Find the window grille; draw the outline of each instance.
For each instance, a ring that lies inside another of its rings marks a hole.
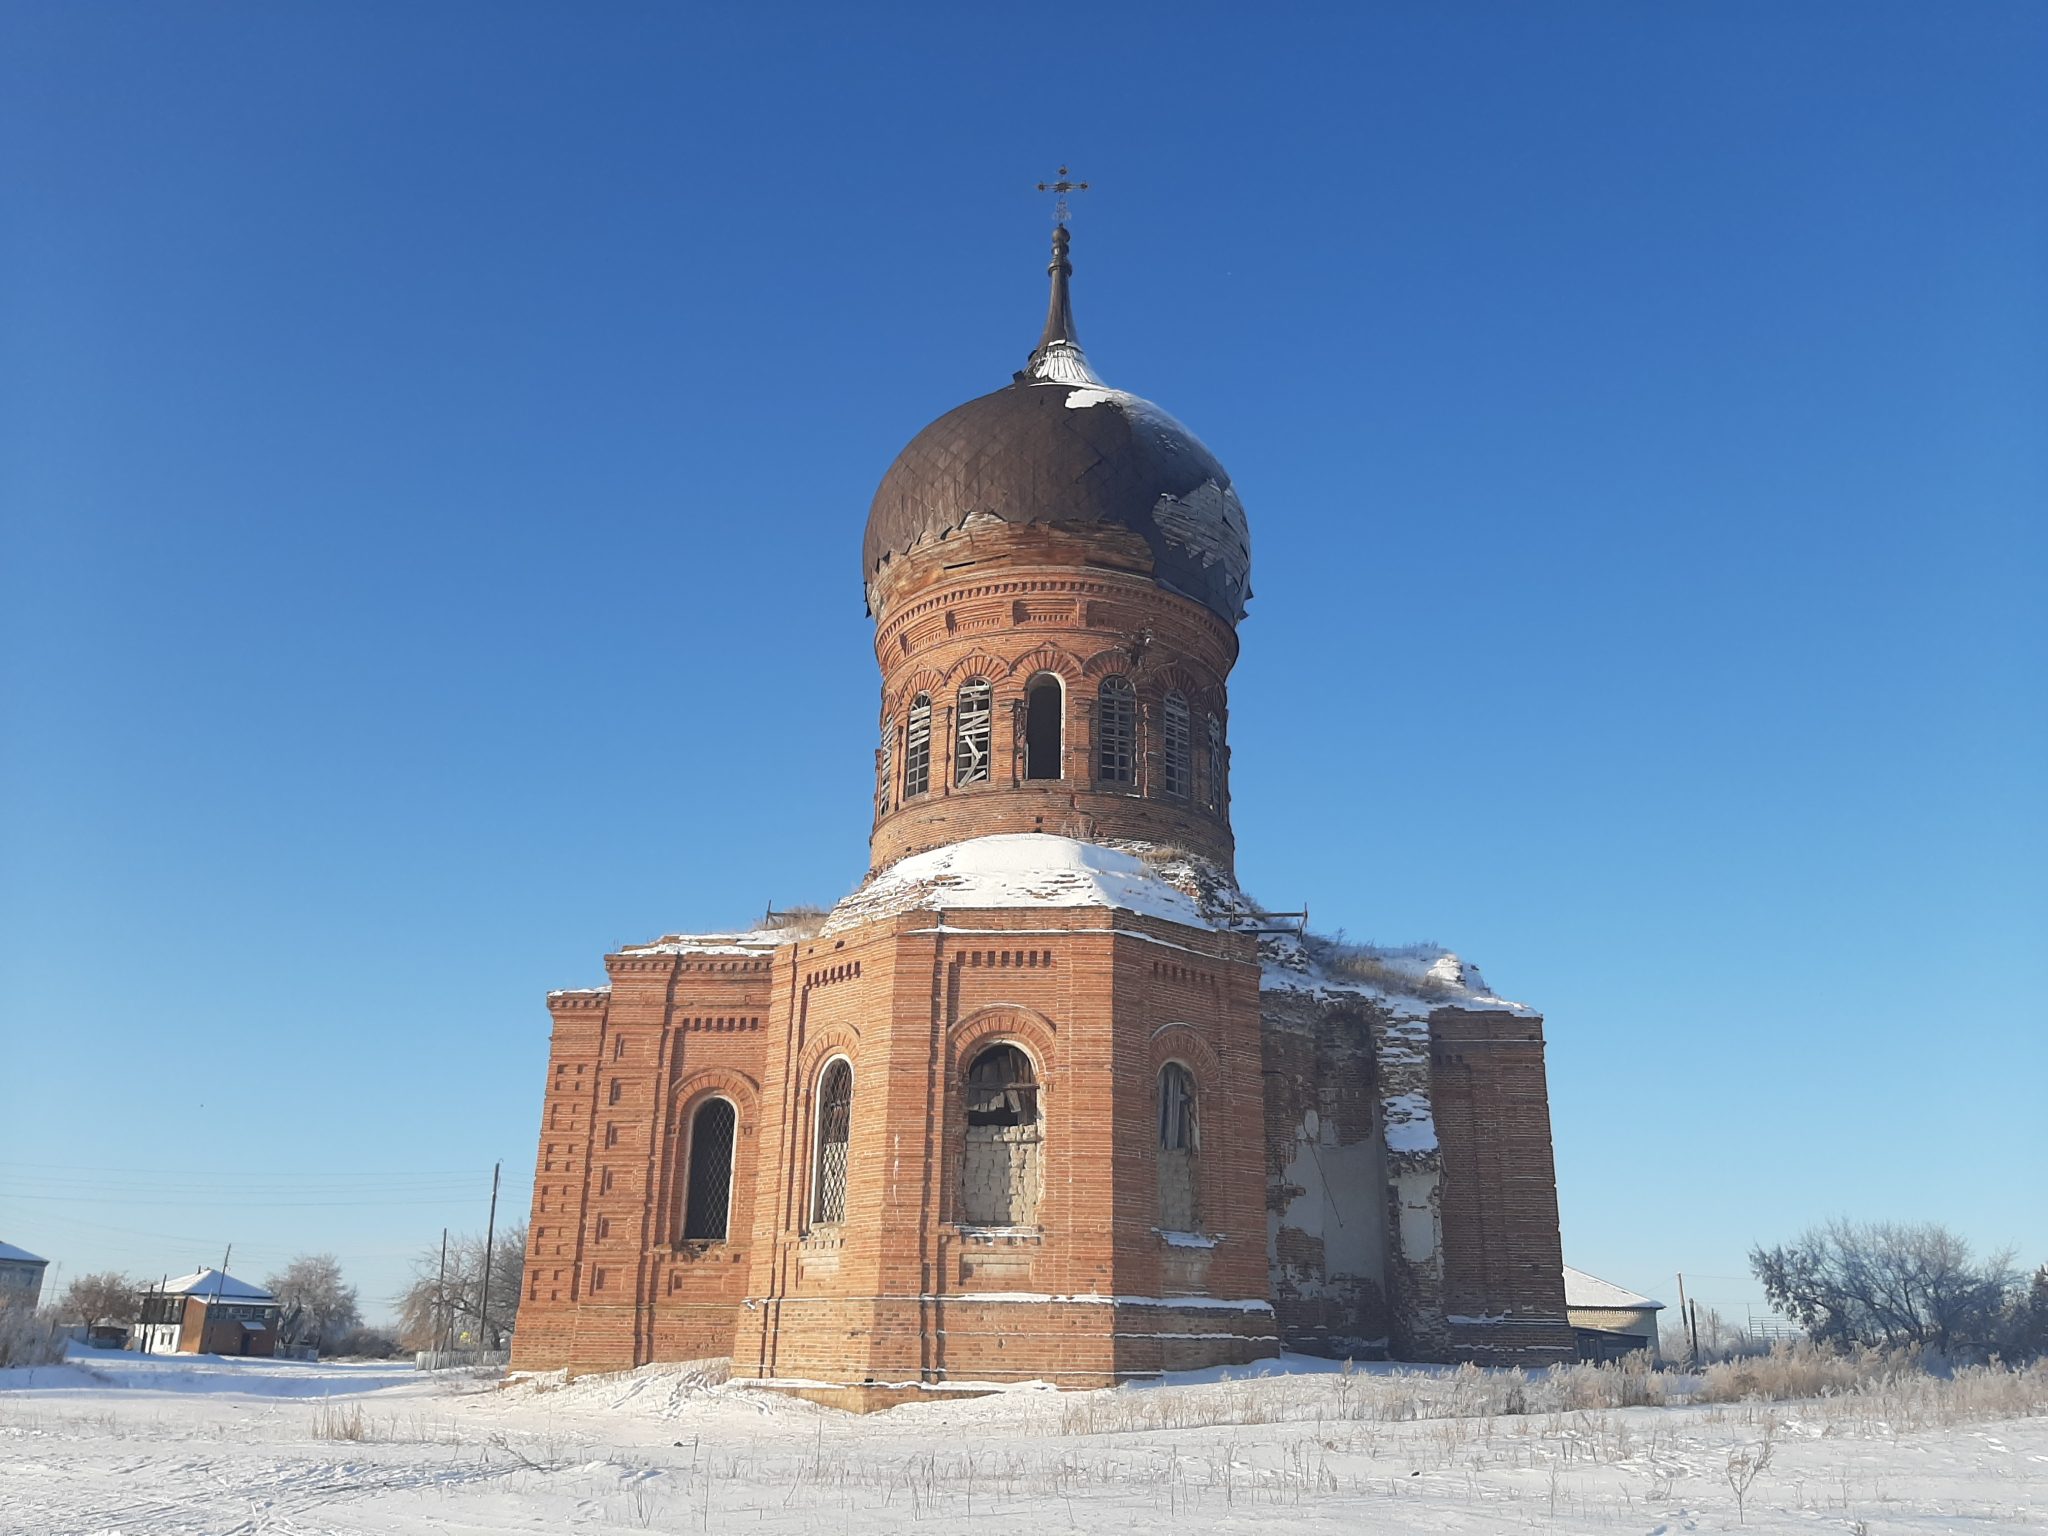
[[[713,1098],[706,1101],[692,1117],[688,1149],[689,1163],[686,1206],[682,1236],[687,1240],[725,1240],[728,1234],[737,1110],[728,1100]]]
[[[911,705],[907,726],[903,792],[906,799],[926,794],[929,787],[931,720],[931,703],[928,695],[919,694]]]
[[[990,682],[975,678],[963,685],[959,691],[956,736],[956,784],[965,785],[988,781],[991,772],[992,712],[992,690]]]
[[[887,814],[891,807],[891,799],[893,772],[894,718],[883,721],[880,745],[876,803],[878,816]]]
[[[816,1149],[813,1188],[812,1219],[815,1224],[839,1223],[845,1219],[852,1071],[845,1059],[835,1059],[826,1069],[820,1081],[815,1109]]]
[[[1219,718],[1213,713],[1207,716],[1207,803],[1211,809],[1220,810],[1224,802],[1225,765],[1222,728]]]
[[[1168,694],[1164,702],[1162,785],[1165,794],[1171,797],[1185,799],[1190,797],[1192,771],[1189,714],[1186,701],[1178,692]]]
[[[1104,783],[1127,786],[1135,784],[1136,736],[1136,700],[1134,687],[1127,677],[1111,676],[1102,683],[1099,696],[1097,731],[1097,779]]]

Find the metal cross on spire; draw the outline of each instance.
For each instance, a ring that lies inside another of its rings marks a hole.
[[[1055,193],[1054,221],[1057,226],[1064,226],[1069,222],[1070,212],[1068,201],[1068,193],[1088,190],[1090,184],[1086,182],[1074,182],[1069,179],[1069,168],[1063,164],[1058,171],[1058,180],[1054,182],[1041,182],[1037,184],[1037,191]]]

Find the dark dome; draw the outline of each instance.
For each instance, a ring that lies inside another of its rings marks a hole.
[[[1016,383],[957,407],[917,434],[886,473],[872,503],[865,536],[864,574],[871,587],[886,562],[987,516],[1009,523],[1039,522],[1067,527],[1105,524],[1136,533],[1153,551],[1155,580],[1202,603],[1232,625],[1243,617],[1249,592],[1249,545],[1246,518],[1226,470],[1194,435],[1157,405],[1093,381],[1075,347],[1064,370],[1088,381],[1073,382],[1021,375]]]

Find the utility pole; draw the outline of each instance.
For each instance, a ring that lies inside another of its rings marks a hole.
[[[1680,1299],[1681,1327],[1681,1335],[1688,1340],[1688,1354],[1687,1365],[1688,1369],[1697,1369],[1697,1339],[1690,1326],[1690,1315],[1683,1282],[1682,1271],[1676,1275]]]
[[[437,1280],[435,1325],[430,1347],[437,1349],[452,1348],[452,1341],[445,1338],[449,1328],[449,1312],[446,1295],[447,1227],[443,1228],[439,1275]]]
[[[488,1344],[489,1288],[494,1242],[495,1209],[497,1202],[502,1163],[494,1163],[493,1181],[483,1266],[483,1281],[480,1307],[479,1348],[490,1348]]]

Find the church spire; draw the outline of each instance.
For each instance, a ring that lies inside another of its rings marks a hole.
[[[1080,346],[1072,313],[1069,283],[1073,268],[1068,258],[1069,242],[1067,193],[1087,189],[1088,184],[1069,181],[1067,167],[1062,165],[1057,183],[1039,183],[1039,190],[1057,193],[1051,263],[1048,269],[1052,284],[1046,325],[1038,345],[1027,362],[1026,375],[1035,381],[1082,385],[1100,385],[1102,381],[1091,371]]]

